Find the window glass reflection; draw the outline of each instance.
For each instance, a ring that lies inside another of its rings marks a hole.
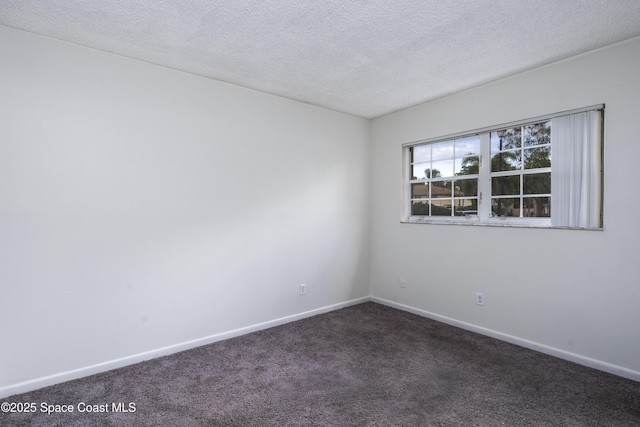
[[[493,155],[491,162],[491,172],[497,172],[513,170],[519,170],[521,167],[521,153],[520,149],[515,151],[511,151],[501,152]]]
[[[411,204],[411,215],[424,216],[428,216],[429,214],[429,203],[426,201],[413,201]]]
[[[480,152],[480,143],[479,136],[476,135],[468,137],[455,140],[455,156],[460,157],[472,155],[478,155]]]
[[[431,198],[441,198],[446,197],[451,198],[452,194],[451,181],[435,181],[431,183]]]
[[[412,199],[421,198],[428,198],[429,196],[428,194],[429,186],[424,184],[425,183],[419,183],[417,184],[411,184],[411,197]]]
[[[478,196],[478,183],[477,179],[464,179],[462,180],[456,180],[454,183],[454,197],[463,197]]]
[[[449,177],[454,176],[454,160],[446,160],[444,161],[436,161],[432,162],[432,166],[431,175],[432,178],[445,177]]]
[[[523,175],[523,194],[551,194],[551,173],[542,173],[540,174],[529,174]]]
[[[551,153],[550,146],[543,147],[539,147],[527,149],[524,150],[524,159],[525,169],[544,168],[551,166]]]
[[[452,203],[451,199],[446,199],[444,200],[436,200],[431,202],[431,216],[451,216],[451,209]]]
[[[448,159],[453,158],[454,148],[454,141],[450,140],[452,141],[447,141],[439,142],[431,144],[432,150],[432,160],[444,159]]]
[[[521,127],[512,128],[491,132],[490,136],[491,146],[491,151],[492,155],[500,151],[518,148],[522,147],[521,146]]]
[[[454,202],[455,209],[454,210],[454,216],[474,216],[478,214],[477,199],[455,199]]]
[[[468,157],[455,160],[455,176],[461,175],[465,175],[478,174],[479,172],[479,159],[478,155],[473,157]]]
[[[550,217],[551,210],[550,207],[551,197],[525,197],[523,200],[523,217]]]
[[[491,178],[492,184],[492,195],[520,195],[520,178],[519,174],[514,176],[496,177]]]
[[[428,163],[423,163],[419,164],[414,164],[412,167],[412,178],[410,179],[424,179],[429,177],[428,175],[428,171],[430,171],[430,164]]]
[[[492,215],[511,217],[520,217],[520,198],[498,198],[496,199],[492,199]]]
[[[525,126],[524,125],[523,143],[524,147],[544,144],[550,144],[550,139],[551,123],[552,122],[548,121]]]
[[[411,163],[421,163],[428,162],[431,158],[431,149],[430,145],[424,145],[420,146],[412,147],[411,152]]]

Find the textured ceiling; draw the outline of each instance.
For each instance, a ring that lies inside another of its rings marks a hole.
[[[640,0],[411,0],[396,2],[385,0],[217,0],[112,0],[0,0],[0,23],[9,26],[203,76],[367,118],[373,118],[552,62],[640,35]]]

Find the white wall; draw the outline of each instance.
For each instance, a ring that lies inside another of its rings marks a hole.
[[[640,236],[640,198],[635,194],[640,153],[640,38],[590,53],[375,120],[372,124],[372,166],[371,267],[372,295],[374,299],[586,364],[640,380],[640,282],[638,270],[638,240]],[[605,102],[604,232],[412,224],[400,224],[402,176],[401,171],[401,144]],[[475,292],[484,292],[485,307],[475,305]],[[409,279],[409,286],[404,290],[397,285],[399,275]]]
[[[6,395],[137,360],[130,357],[183,343],[343,303],[369,296],[368,184],[370,123],[363,119],[6,28],[0,27],[0,319],[2,330],[0,357],[0,395]],[[298,296],[298,284],[307,283],[307,296]]]

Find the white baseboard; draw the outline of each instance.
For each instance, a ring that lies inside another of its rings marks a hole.
[[[201,346],[255,332],[332,311],[370,301],[368,296],[296,314],[249,326],[173,345],[109,361],[27,381],[0,388],[0,399],[17,394],[24,393],[52,385],[96,374],[134,364],[144,361]]]
[[[60,383],[92,375],[159,357],[266,329],[332,311],[370,301],[428,318],[447,324],[494,338],[579,364],[633,380],[640,381],[640,372],[544,345],[475,325],[381,298],[371,296],[356,299],[328,306],[217,334],[153,350],[106,362],[3,387],[0,388],[0,399]]]
[[[372,296],[370,300],[374,302],[444,323],[514,344],[568,361],[623,377],[640,382],[640,372],[570,352],[499,332],[461,321],[384,299]]]

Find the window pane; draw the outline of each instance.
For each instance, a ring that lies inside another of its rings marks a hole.
[[[411,184],[411,197],[412,199],[423,198],[428,198],[429,196],[428,194],[429,186],[424,184],[425,183],[420,183],[418,184]]]
[[[453,201],[455,206],[454,215],[457,216],[462,216],[477,215],[478,213],[477,203],[477,199],[457,199]]]
[[[506,171],[513,170],[517,170],[521,169],[521,154],[520,149],[516,151],[512,151],[502,152],[493,155],[491,163],[491,171],[494,172]]]
[[[431,197],[434,198],[443,198],[441,197],[451,198],[452,196],[451,181],[435,181],[437,182],[432,182],[431,187]]]
[[[478,135],[468,137],[455,140],[455,153],[456,157],[459,157],[472,155],[476,155],[480,153],[480,140]]]
[[[455,159],[455,175],[464,175],[479,174],[479,157],[475,156],[476,157],[468,157],[461,159]]]
[[[518,148],[521,146],[521,127],[512,128],[491,132],[490,136],[491,144],[491,153],[493,154],[499,151]]]
[[[499,198],[497,199],[492,199],[492,216],[500,216],[515,217],[519,217],[520,209],[520,198]]]
[[[495,177],[491,179],[492,181],[492,195],[520,195],[520,175],[515,176]]]
[[[431,202],[431,216],[451,216],[451,207],[452,203],[451,199],[445,199],[441,200],[436,200]]]
[[[447,141],[439,142],[431,144],[432,150],[432,159],[436,160],[439,159],[448,159],[453,158],[454,145],[454,141],[450,140],[452,141]]]
[[[431,157],[431,150],[430,145],[424,145],[420,146],[412,147],[411,152],[411,163],[421,163],[428,162]]]
[[[453,174],[454,168],[454,160],[447,160],[445,161],[435,161],[431,164],[433,165],[432,172],[432,178],[445,177],[450,177],[455,175]]]
[[[429,206],[427,201],[421,202],[423,201],[413,201],[411,204],[411,215],[426,216],[430,215],[429,214]]]
[[[551,194],[551,173],[542,173],[540,174],[531,174],[523,175],[523,194]]]
[[[523,210],[523,216],[528,217],[550,217],[550,207],[551,197],[525,197],[523,200],[524,207]]]
[[[465,179],[463,180],[456,180],[454,183],[454,197],[461,197],[478,196],[478,179]]]
[[[528,149],[524,149],[524,159],[525,169],[543,168],[551,166],[551,154],[550,145],[545,147],[540,147]]]
[[[545,144],[550,144],[550,129],[551,121],[546,122],[538,123],[530,125],[524,126],[524,132],[523,143],[525,147],[529,146]]]
[[[414,164],[412,167],[412,175],[411,179],[424,179],[430,177],[428,176],[428,172],[430,169],[430,164],[428,163],[422,163],[418,164]]]

